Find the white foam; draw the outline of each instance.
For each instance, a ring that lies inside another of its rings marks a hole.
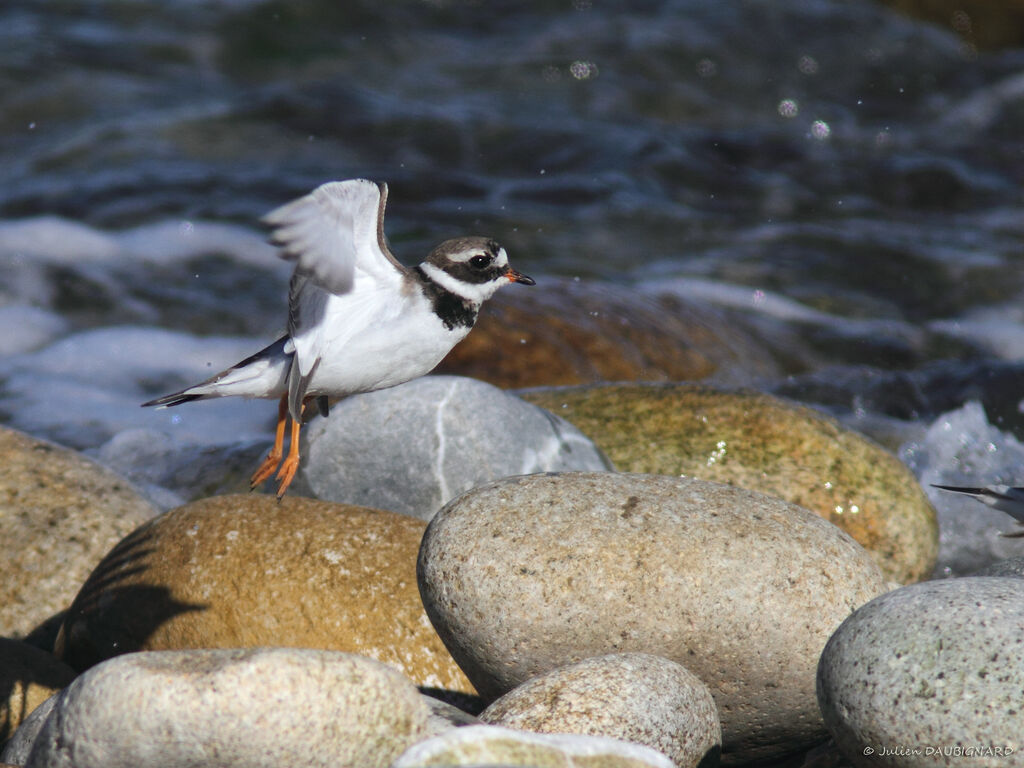
[[[0,258],[15,263],[19,260],[30,258],[36,263],[79,265],[86,263],[117,263],[130,259],[165,264],[186,260],[199,255],[214,253],[226,255],[242,263],[288,271],[291,267],[276,257],[276,251],[257,230],[221,222],[178,220],[165,220],[120,231],[100,230],[79,222],[55,216],[44,216],[19,220],[0,221]]]
[[[163,221],[127,230],[115,236],[122,251],[154,263],[172,263],[211,253],[227,255],[241,264],[247,264],[289,272],[292,266],[276,257],[276,249],[268,243],[263,235],[249,228],[224,223],[201,221]]]
[[[54,263],[81,263],[85,261],[107,261],[119,257],[121,249],[116,237],[76,221],[54,216],[41,216],[22,220],[0,221],[0,257],[28,257],[43,258]]]
[[[51,342],[69,330],[70,324],[58,314],[36,307],[23,304],[0,306],[0,357],[18,354],[37,349]]]
[[[1000,430],[989,422],[981,403],[972,401],[953,411],[944,414],[932,423],[922,439],[901,446],[900,457],[916,474],[937,511],[940,531],[939,573],[950,575],[966,575],[1002,558],[1024,556],[1024,540],[1003,538],[999,533],[1016,531],[1013,519],[1003,512],[991,509],[969,497],[933,488],[933,484],[957,486],[985,486],[995,484],[1024,485],[1024,445],[1011,434]]]
[[[241,338],[200,338],[153,328],[124,327],[100,329],[74,334],[35,352],[0,359],[0,410],[9,415],[8,425],[82,449],[98,446],[125,429],[145,428],[161,431],[175,441],[200,444],[216,444],[269,435],[277,409],[265,401],[251,401],[234,398],[200,402],[169,409],[140,408],[142,401],[204,379],[261,348],[261,341]]]
[[[997,306],[986,307],[965,313],[961,318],[931,321],[929,329],[968,341],[1002,360],[1015,361],[1024,360],[1024,309],[1020,306],[1024,297],[1020,297],[1009,303]]]

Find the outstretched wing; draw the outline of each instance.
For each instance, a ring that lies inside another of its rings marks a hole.
[[[387,185],[361,179],[325,183],[311,193],[272,211],[263,218],[263,222],[272,228],[271,241],[280,248],[282,257],[295,263],[295,274],[304,277],[330,293],[343,294],[352,289],[357,269],[379,282],[399,284],[406,270],[389,251],[383,232],[383,218],[387,195]]]

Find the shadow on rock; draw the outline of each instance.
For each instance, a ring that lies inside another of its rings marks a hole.
[[[149,545],[151,523],[147,523],[122,540],[100,563],[83,586],[67,612],[55,643],[55,655],[74,669],[81,671],[114,656],[139,650],[164,623],[183,613],[205,610],[207,606],[179,601],[173,598],[168,587],[138,584],[139,575],[147,571],[146,558],[154,551]],[[131,617],[130,621],[124,621],[122,617]],[[108,617],[118,617],[112,622]]]

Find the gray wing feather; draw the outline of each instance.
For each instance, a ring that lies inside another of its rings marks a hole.
[[[352,290],[356,267],[382,280],[397,279],[406,271],[389,252],[383,234],[383,217],[387,194],[387,185],[361,179],[323,184],[309,194],[272,211],[263,218],[263,222],[272,228],[271,241],[280,248],[282,258],[295,262],[296,273],[306,276],[328,292],[342,294]]]

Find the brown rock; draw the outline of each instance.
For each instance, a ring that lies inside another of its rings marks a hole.
[[[507,388],[631,380],[662,381],[705,378],[713,373],[723,376],[730,368],[767,376],[779,371],[764,346],[704,310],[698,311],[676,299],[658,299],[627,289],[590,285],[567,280],[547,279],[531,290],[501,292],[489,301],[473,332],[448,355],[436,372],[470,376]],[[664,302],[673,303],[670,312]]]
[[[344,651],[365,655],[396,668],[420,686],[467,693],[475,692],[433,630],[422,608],[416,582],[416,558],[425,522],[388,512],[297,497],[276,498],[260,495],[230,495],[205,499],[171,510],[136,530],[109,553],[86,582],[67,615],[58,643],[58,655],[78,670],[128,651],[267,646],[291,646]]]
[[[78,453],[0,426],[0,558],[4,563],[4,577],[0,583],[0,635],[24,639],[32,630],[69,605],[79,587],[106,552],[134,528],[157,513],[155,508],[139,496],[127,481]]]
[[[51,654],[22,642],[0,637],[0,686],[7,698],[0,700],[0,748],[7,741],[25,718],[48,698],[70,683],[75,677],[75,671],[59,661]]]
[[[728,392],[695,385],[611,385],[527,392],[522,397],[568,420],[592,439],[620,471],[694,477],[757,490],[803,506],[840,527],[871,552],[887,578],[904,584],[926,578],[932,573],[938,552],[938,531],[935,512],[910,470],[886,450],[817,411],[757,392]]]
[[[969,4],[959,0],[886,0],[886,4],[906,15],[946,27],[959,35],[967,45],[985,50],[1020,47],[1024,42],[1024,6],[1019,2],[1007,2],[1003,0],[972,0]]]

